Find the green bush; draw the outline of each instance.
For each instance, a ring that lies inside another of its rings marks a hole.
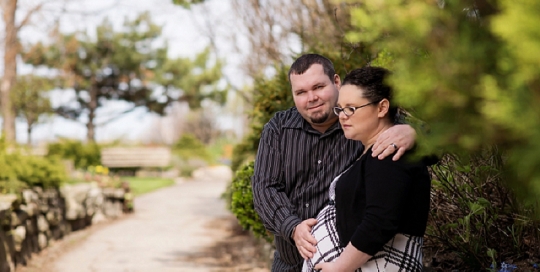
[[[426,237],[425,248],[436,261],[433,265],[442,271],[456,270],[463,271],[482,271],[492,263],[497,267],[497,263],[523,263],[522,267],[530,268],[531,264],[539,261],[540,251],[540,221],[532,219],[539,210],[537,204],[525,206],[519,202],[514,192],[508,188],[503,171],[505,160],[504,154],[495,147],[482,150],[477,154],[461,156],[455,155],[445,155],[440,162],[432,167],[433,181],[431,210]]]
[[[188,160],[193,158],[197,158],[205,160],[205,161],[210,162],[212,157],[202,142],[192,134],[184,133],[179,139],[173,146],[173,152],[179,156],[183,160]]]
[[[61,184],[67,180],[66,170],[62,162],[55,157],[47,158],[25,155],[15,153],[7,154],[4,150],[0,150],[0,193],[14,193],[19,192],[25,188],[30,188],[36,186],[46,188],[59,188]]]
[[[241,169],[237,170],[233,179],[229,190],[231,202],[231,210],[238,220],[240,225],[246,230],[251,230],[256,237],[264,238],[265,240],[270,242],[273,238],[266,230],[254,208],[251,181],[251,177],[253,174],[254,162],[250,162],[242,167]]]
[[[17,179],[31,186],[37,186],[47,188],[58,188],[67,178],[66,170],[59,158],[55,157],[44,158],[42,157],[17,155],[7,155],[19,162],[12,165],[14,171]]]
[[[101,148],[98,144],[92,143],[88,143],[84,144],[80,141],[67,139],[63,139],[56,143],[50,143],[48,146],[48,150],[47,157],[59,157],[65,159],[73,160],[74,166],[78,169],[86,169],[91,166],[101,165]]]

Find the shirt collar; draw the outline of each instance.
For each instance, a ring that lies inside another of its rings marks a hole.
[[[287,128],[300,129],[304,129],[305,131],[319,133],[320,135],[320,132],[314,129],[301,115],[298,111],[296,107],[293,107],[292,110],[293,114],[291,119],[290,117],[284,124],[283,127]],[[328,128],[323,135],[327,135],[332,133],[337,130],[342,130],[341,124],[338,121]]]

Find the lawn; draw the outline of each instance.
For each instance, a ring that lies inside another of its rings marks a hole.
[[[169,186],[174,184],[174,180],[167,178],[145,177],[125,177],[121,179],[128,181],[133,192],[135,196],[143,194],[165,187]]]

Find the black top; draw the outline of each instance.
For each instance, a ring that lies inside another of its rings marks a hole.
[[[380,251],[387,242],[398,233],[407,234],[415,236],[423,236],[425,232],[430,202],[430,177],[424,161],[413,162],[408,160],[411,156],[405,155],[398,161],[392,161],[392,156],[380,160],[371,156],[371,147],[348,171],[341,176],[336,185],[336,223],[341,246],[345,247],[350,241],[354,247],[363,252],[372,255]]]
[[[360,142],[346,139],[338,121],[323,133],[316,130],[300,115],[295,107],[285,111],[278,112],[264,127],[259,145],[252,182],[252,187],[255,209],[268,230],[274,234],[276,250],[272,271],[301,271],[303,260],[290,236],[294,227],[302,221],[309,218],[315,218],[317,214],[328,202],[328,188],[333,179],[355,161],[363,151],[363,147]]]

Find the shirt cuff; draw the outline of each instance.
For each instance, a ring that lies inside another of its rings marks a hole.
[[[281,233],[284,239],[290,243],[290,244],[295,245],[294,239],[292,239],[292,233],[295,227],[301,223],[303,221],[295,215],[291,215],[285,219],[282,224],[281,231]]]

